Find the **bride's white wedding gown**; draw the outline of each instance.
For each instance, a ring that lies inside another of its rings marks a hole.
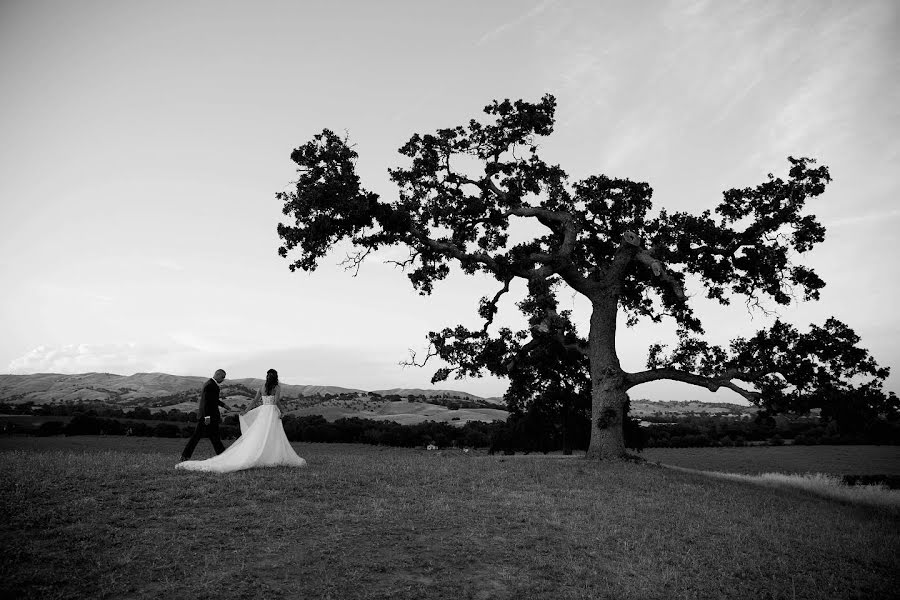
[[[226,449],[223,453],[205,460],[189,460],[178,463],[175,469],[216,472],[229,472],[256,467],[281,466],[306,467],[306,461],[295,453],[286,436],[275,401],[276,396],[262,396],[262,404],[254,409],[239,417],[241,436]]]

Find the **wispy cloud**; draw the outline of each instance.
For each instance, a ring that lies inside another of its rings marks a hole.
[[[481,46],[492,41],[529,20],[534,18],[540,15],[556,2],[556,0],[543,0],[526,12],[508,21],[504,22],[482,35],[474,45]]]
[[[36,288],[42,294],[48,297],[57,298],[66,298],[72,300],[78,300],[86,303],[108,305],[113,303],[117,300],[115,296],[97,291],[93,285],[86,283],[82,285],[70,284],[65,284],[44,281],[37,284]]]
[[[187,348],[195,351],[212,354],[233,352],[240,350],[240,345],[210,338],[193,332],[184,330],[169,333],[169,338],[173,341],[175,346],[180,347]],[[246,351],[247,347],[242,350]]]
[[[128,375],[138,372],[163,372],[182,375],[204,374],[234,360],[234,354],[210,351],[175,342],[168,344],[123,342],[109,343],[88,343],[53,346],[41,345],[8,363],[8,372],[15,374],[44,373],[48,372],[70,374],[90,372],[105,372]]]
[[[886,83],[900,75],[900,59],[896,58],[897,45],[888,29],[897,22],[899,6],[894,2],[840,3],[824,6],[817,2],[709,2],[705,0],[674,0],[653,11],[631,7],[608,15],[598,6],[577,11],[553,10],[553,19],[562,23],[559,28],[543,27],[547,35],[540,40],[540,59],[545,76],[556,80],[561,109],[561,127],[591,127],[598,142],[594,163],[606,168],[650,162],[676,164],[672,153],[701,157],[712,146],[723,150],[711,159],[734,173],[764,173],[773,170],[773,157],[817,156],[834,165],[835,155],[858,147],[877,148],[884,163],[900,149],[896,134],[900,119],[900,84]],[[696,149],[683,148],[689,138]],[[739,157],[726,166],[727,156]]]
[[[11,362],[8,367],[9,373],[20,374],[46,372],[69,373],[102,372],[127,373],[158,371],[162,365],[161,360],[171,351],[165,347],[131,343],[120,343],[116,344],[75,344],[59,346],[39,346]]]
[[[828,161],[850,148],[858,148],[860,143],[885,149],[890,144],[896,154],[896,129],[900,112],[896,107],[900,99],[898,60],[887,56],[890,52],[888,39],[894,36],[889,24],[897,18],[896,2],[866,2],[862,3],[839,3],[817,13],[806,30],[792,33],[800,38],[792,40],[790,51],[777,54],[791,69],[781,66],[783,94],[771,117],[761,130],[765,134],[759,138],[761,153],[820,155],[829,152]],[[887,65],[892,65],[892,73],[884,70]],[[893,77],[893,85],[884,86]]]
[[[173,271],[184,271],[185,267],[178,261],[168,258],[156,258],[149,261],[150,265],[154,266],[161,269]]]
[[[871,223],[882,223],[888,220],[900,218],[900,209],[893,209],[885,212],[856,215],[827,221],[823,224],[827,229]]]

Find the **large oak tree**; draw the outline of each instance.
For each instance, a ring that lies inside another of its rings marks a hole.
[[[410,256],[399,263],[419,293],[430,294],[436,281],[446,278],[454,262],[467,274],[485,273],[498,281],[498,293],[482,299],[478,311],[485,325],[474,331],[460,325],[429,333],[429,356],[439,356],[451,366],[438,369],[434,380],[491,373],[521,381],[534,380],[540,352],[567,368],[580,364],[589,369],[592,429],[588,457],[617,459],[625,455],[623,428],[629,388],[666,378],[715,390],[727,387],[768,412],[805,411],[819,406],[825,412],[856,404],[874,411],[896,406],[896,397],[881,390],[888,370],[878,366],[849,327],[833,319],[804,333],[781,321],[748,339],[735,339],[727,349],[708,343],[685,289],[686,276],[710,298],[726,305],[738,297],[752,304],[768,300],[784,306],[798,294],[807,300],[817,299],[824,283],[813,270],[794,261],[824,239],[825,230],[812,214],[804,214],[807,201],[822,194],[831,178],[828,169],[807,158],[790,158],[787,178],[770,176],[757,187],[727,190],[715,210],[696,215],[662,210],[652,216],[650,185],[598,174],[572,182],[562,168],[540,159],[537,139],[553,132],[556,101],[548,94],[537,103],[503,100],[484,107],[487,119],[410,138],[398,151],[409,159],[404,166],[388,170],[399,195],[389,203],[362,187],[355,169],[357,154],[345,139],[326,129],[290,154],[299,175],[291,191],[276,194],[292,223],[278,225],[281,256],[290,258],[290,269],[312,271],[335,244],[347,238],[357,250],[347,259],[355,269],[371,253],[385,246],[406,246]],[[675,319],[679,340],[675,347],[651,346],[645,371],[623,371],[616,349],[617,316],[622,311],[631,325],[641,320]],[[527,295],[519,305],[529,324],[528,330],[491,329],[500,299],[517,279],[527,283]],[[592,307],[587,338],[579,335],[567,312],[558,311],[557,292],[565,286],[586,297]],[[510,244],[509,229],[512,217],[534,220],[542,226],[538,235],[525,243]]]

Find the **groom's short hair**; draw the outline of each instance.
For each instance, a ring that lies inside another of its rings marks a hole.
[[[220,375],[223,377],[227,376],[225,371],[221,369],[217,369],[214,374],[214,376],[216,376]]]

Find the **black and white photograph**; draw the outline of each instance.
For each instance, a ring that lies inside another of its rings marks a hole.
[[[0,11],[0,597],[12,599],[648,600],[691,599],[894,599],[900,591],[900,268],[900,4],[894,0],[258,0],[3,0]]]

